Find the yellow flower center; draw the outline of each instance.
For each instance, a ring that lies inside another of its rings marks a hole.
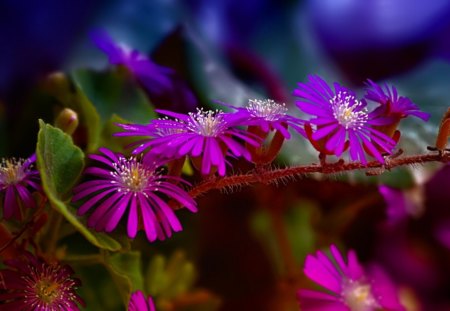
[[[352,311],[370,311],[374,310],[380,306],[377,301],[373,295],[371,286],[369,284],[356,281],[349,280],[347,284],[344,287],[343,293],[343,297],[347,306],[349,306]]]
[[[11,185],[19,183],[25,177],[26,173],[23,167],[25,160],[23,159],[18,159],[12,158],[10,159],[2,159],[0,166],[0,182],[7,185]]]
[[[58,283],[48,279],[43,279],[39,281],[38,281],[35,286],[35,291],[36,295],[40,301],[42,301],[48,304],[51,304],[59,297],[60,293],[60,286]]]

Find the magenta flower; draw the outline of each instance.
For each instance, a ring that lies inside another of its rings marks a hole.
[[[151,296],[147,296],[147,300],[142,292],[143,291],[138,290],[131,295],[128,307],[128,311],[156,311],[156,309],[153,300]]]
[[[285,139],[289,139],[291,137],[287,127],[290,126],[303,135],[306,136],[304,129],[303,130],[304,121],[287,114],[288,113],[288,109],[285,104],[280,104],[270,99],[266,99],[262,100],[258,99],[250,99],[245,107],[237,107],[226,104],[223,105],[238,110],[233,116],[238,124],[242,125],[259,126],[265,134],[272,130],[277,130],[283,135]]]
[[[39,173],[34,167],[35,157],[34,155],[26,160],[22,159],[2,159],[0,163],[0,196],[4,196],[4,199],[0,199],[0,203],[3,207],[3,216],[6,220],[13,216],[17,219],[22,220],[22,207],[29,208],[33,208],[37,206],[31,194],[34,191],[40,191],[41,189]]]
[[[135,238],[138,229],[143,228],[149,241],[153,241],[157,239],[163,239],[172,235],[172,231],[179,232],[182,227],[173,210],[160,196],[175,200],[193,212],[197,211],[196,204],[186,191],[173,183],[174,181],[184,183],[180,178],[164,175],[158,170],[159,164],[155,162],[143,162],[133,157],[127,159],[121,154],[117,154],[105,148],[98,149],[104,155],[90,155],[89,157],[103,166],[86,168],[85,174],[92,175],[93,179],[82,183],[75,188],[73,202],[88,197],[90,198],[79,207],[78,214],[83,215],[96,206],[98,206],[88,219],[87,225],[98,231],[112,232],[128,210],[127,233],[130,238]]]
[[[402,221],[412,216],[415,217],[419,216],[423,212],[423,208],[420,203],[420,194],[418,189],[415,189],[407,193],[399,189],[397,189],[384,185],[380,185],[378,189],[380,193],[383,197],[387,205],[387,215],[390,222],[394,224]],[[414,195],[417,197],[415,201]]]
[[[397,122],[401,119],[411,115],[419,118],[424,121],[428,121],[430,117],[429,113],[422,112],[418,106],[412,102],[408,97],[398,96],[397,88],[393,87],[389,88],[387,84],[384,85],[384,89],[373,81],[369,80],[367,82],[368,89],[365,98],[381,105],[378,108],[374,110],[373,115],[387,117],[391,117],[393,123]]]
[[[62,266],[56,263],[49,263],[40,258],[36,257],[30,253],[25,253],[23,258],[17,258],[5,261],[6,268],[0,270],[0,309],[6,311],[28,310],[45,311],[58,311],[62,310],[73,311],[80,310],[79,305],[84,306],[84,302],[76,292],[81,283],[78,279],[71,277],[75,273],[68,265]]]
[[[308,255],[305,262],[304,272],[306,276],[329,291],[330,292],[321,292],[313,290],[300,290],[297,294],[301,309],[306,311],[310,310],[321,311],[374,311],[380,309],[394,311],[402,311],[406,309],[399,303],[396,289],[385,273],[379,268],[374,265],[367,274],[358,261],[354,251],[349,251],[346,263],[336,246],[332,245],[330,248],[331,254],[331,259],[322,252],[318,251],[315,256]]]
[[[309,81],[306,83],[298,83],[298,88],[294,90],[293,94],[301,99],[295,102],[302,111],[315,117],[309,120],[305,127],[307,136],[315,148],[319,151],[325,154],[333,154],[339,157],[348,146],[351,160],[359,160],[363,163],[367,162],[365,155],[364,149],[366,149],[379,161],[384,163],[384,158],[378,150],[378,145],[385,152],[390,154],[395,146],[395,142],[389,137],[377,130],[372,126],[384,125],[390,121],[383,118],[374,119],[366,107],[367,103],[363,100],[358,100],[352,91],[335,82],[333,91],[325,81],[318,76],[309,76]]]
[[[92,39],[99,49],[103,51],[109,58],[109,62],[113,65],[120,65],[126,67],[148,93],[154,105],[164,107],[169,107],[179,110],[189,110],[197,106],[197,99],[184,81],[173,69],[156,64],[144,54],[138,51],[133,49],[122,43],[117,43],[104,31],[98,30],[91,33]]]
[[[149,149],[149,155],[162,158],[180,158],[187,155],[191,156],[195,160],[200,160],[200,165],[202,174],[209,174],[213,168],[217,168],[219,174],[223,176],[226,172],[226,157],[228,153],[235,157],[243,156],[248,160],[250,157],[249,151],[239,142],[242,141],[254,146],[260,146],[259,139],[244,131],[234,127],[236,125],[231,114],[220,112],[222,111],[205,111],[199,108],[196,113],[183,114],[162,110],[156,110],[160,113],[175,118],[173,119],[166,118],[153,120],[147,126],[119,124],[126,132],[115,134],[118,136],[147,136],[151,138],[144,140],[132,153],[137,154]]]

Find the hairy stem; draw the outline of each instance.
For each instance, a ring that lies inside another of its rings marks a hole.
[[[190,196],[194,198],[214,189],[221,189],[236,186],[246,186],[252,184],[259,183],[268,184],[273,183],[280,179],[315,173],[332,174],[357,170],[362,170],[381,169],[380,173],[384,170],[389,170],[396,167],[408,165],[421,164],[432,162],[437,162],[446,163],[450,162],[450,153],[434,153],[430,154],[416,155],[395,158],[387,158],[385,165],[377,161],[372,161],[365,164],[358,162],[347,163],[340,161],[333,163],[304,165],[289,167],[278,169],[271,169],[254,171],[238,175],[233,175],[220,178],[209,179],[198,184],[189,191]],[[177,209],[182,208],[179,205]]]

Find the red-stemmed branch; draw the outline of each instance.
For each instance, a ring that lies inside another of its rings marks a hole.
[[[383,164],[377,161],[372,161],[365,164],[358,162],[346,163],[341,160],[335,163],[303,165],[276,169],[270,168],[260,168],[247,173],[227,176],[210,178],[201,182],[192,188],[189,192],[190,196],[194,198],[199,196],[211,190],[246,186],[257,183],[271,184],[283,179],[315,173],[332,174],[357,170],[366,170],[366,175],[378,175],[385,171],[396,167],[408,165],[419,165],[431,162],[437,162],[446,163],[450,162],[450,152],[438,152],[428,154],[407,156],[394,158],[386,158],[386,163]]]

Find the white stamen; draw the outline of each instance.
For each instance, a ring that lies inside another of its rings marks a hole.
[[[128,159],[121,157],[118,162],[112,164],[115,170],[110,173],[115,179],[112,183],[119,185],[118,191],[127,193],[132,191],[134,194],[141,193],[146,195],[145,190],[151,182],[157,184],[155,180],[158,175],[158,173],[146,167],[139,161],[136,158],[132,157]]]
[[[190,118],[187,124],[188,129],[200,135],[208,137],[216,137],[224,132],[226,128],[226,123],[224,120],[222,111],[218,110],[212,111],[205,111],[202,109],[197,109],[197,112],[195,113],[190,112],[189,114]]]
[[[378,302],[373,295],[371,286],[367,283],[349,280],[344,284],[342,292],[342,296],[347,306],[353,311],[364,311],[375,310],[380,307]]]
[[[165,117],[163,118],[159,118],[157,122],[154,123],[154,126],[156,130],[155,134],[159,137],[164,137],[176,134],[186,133],[187,131],[182,124],[184,122],[177,119],[175,121],[168,118],[169,117]],[[176,122],[180,123],[180,127],[176,127]]]
[[[345,92],[338,92],[330,101],[331,106],[333,111],[333,115],[338,122],[347,129],[351,128],[354,129],[360,129],[367,122],[368,118],[367,107],[360,110],[357,109],[363,106],[362,102],[357,100],[355,97]]]
[[[262,118],[267,121],[277,121],[282,117],[286,115],[288,109],[286,107],[284,103],[280,104],[275,102],[274,100],[268,99],[263,100],[255,99],[250,99],[248,104],[246,108],[253,117],[257,117]]]
[[[12,158],[8,159],[2,159],[0,163],[0,182],[6,185],[10,185],[18,183],[23,180],[26,175],[27,171],[23,166],[26,160],[24,159],[19,159]]]

